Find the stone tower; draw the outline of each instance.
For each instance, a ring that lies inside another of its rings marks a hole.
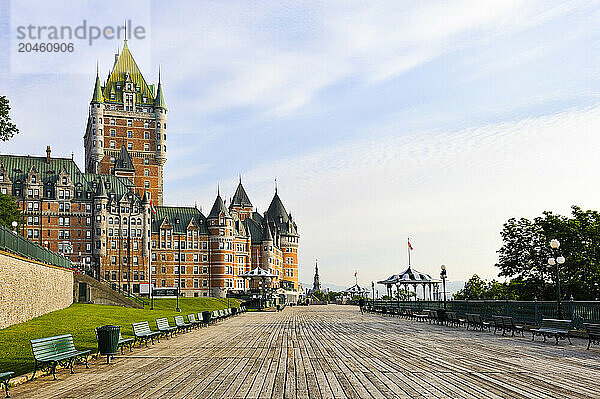
[[[126,40],[121,54],[116,54],[114,66],[103,86],[97,73],[84,140],[85,152],[85,170],[90,173],[115,174],[115,169],[123,175],[122,165],[116,166],[117,161],[122,159],[124,147],[131,161],[131,171],[131,176],[127,175],[139,192],[156,205],[163,205],[163,167],[166,161],[166,144],[167,112],[160,75],[157,86],[147,83],[131,54]]]

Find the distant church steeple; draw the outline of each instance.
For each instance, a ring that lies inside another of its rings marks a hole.
[[[312,292],[319,292],[321,291],[321,287],[320,278],[318,270],[318,260],[315,260],[315,274],[314,279]]]

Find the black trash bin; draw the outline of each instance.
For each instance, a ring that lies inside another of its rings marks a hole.
[[[232,307],[231,310],[232,316],[235,316],[238,312],[238,308],[236,307]]]
[[[212,312],[208,311],[203,311],[202,313],[203,317],[203,321],[208,324],[211,322]]]
[[[440,324],[444,324],[446,321],[446,310],[444,309],[438,309],[437,311],[438,321]]]
[[[101,355],[107,355],[107,365],[110,361],[110,357],[116,355],[118,351],[118,347],[120,332],[120,326],[107,325],[96,328],[96,332],[98,344],[98,350]]]

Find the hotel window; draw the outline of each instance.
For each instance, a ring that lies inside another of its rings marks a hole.
[[[149,122],[144,122],[144,128],[149,128]]]
[[[115,119],[110,119],[110,123],[111,125],[115,125],[116,124]],[[111,94],[111,98],[114,99],[114,94]]]
[[[149,181],[145,181],[144,185],[146,189],[150,188],[150,183]]]
[[[113,129],[111,129],[110,132],[110,137],[116,137],[116,131]]]
[[[150,135],[149,132],[144,132],[144,137],[145,139],[149,139]]]
[[[150,149],[150,147],[148,143],[145,143],[144,145],[144,149],[145,151],[149,151]]]
[[[132,120],[129,119],[127,122],[127,126],[130,127],[132,127]]]
[[[115,148],[115,141],[110,141],[110,148],[113,149]],[[114,163],[114,157],[111,157],[111,163]]]
[[[161,286],[164,287],[166,286],[166,281],[165,280],[161,280]]]
[[[145,158],[147,159],[144,159],[144,165],[149,165],[149,159]]]
[[[132,150],[132,143],[127,143],[127,148],[128,150]]]
[[[132,131],[127,131],[127,136],[128,138],[132,138],[133,134],[132,135]]]
[[[149,177],[149,170],[147,169],[144,170],[144,175],[145,177]]]

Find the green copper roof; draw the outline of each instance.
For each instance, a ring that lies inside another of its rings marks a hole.
[[[91,103],[102,103],[104,102],[104,98],[102,92],[102,90],[99,77],[97,75],[94,90],[92,98]]]
[[[123,195],[131,191],[134,185],[128,178],[124,177],[119,177],[112,175],[108,174],[101,174],[85,173],[84,176],[89,182],[89,189],[94,190],[93,184],[98,183],[100,179],[104,182],[107,194],[111,195],[114,194],[116,200],[120,200]],[[98,190],[98,187],[95,188]]]
[[[81,187],[82,191],[88,190],[88,181],[77,165],[72,159],[66,158],[51,158],[49,163],[46,162],[46,157],[11,155],[0,155],[0,164],[4,169],[9,179],[14,183],[18,181],[25,182],[29,171],[33,168],[38,176],[38,180],[42,181],[44,184],[49,183],[54,184],[58,179],[60,173],[64,170],[69,176],[72,182],[77,187]]]
[[[157,108],[162,108],[166,110],[166,106],[163,95],[161,82],[159,81],[157,89],[157,92],[156,97],[154,101],[154,107]]]
[[[208,218],[218,218],[221,213],[227,218],[231,218],[231,216],[229,212],[225,206],[222,199],[219,194],[216,199],[210,212]]]
[[[252,207],[252,204],[240,180],[235,193],[233,197],[232,201],[230,205],[230,209],[233,206],[248,207]]]
[[[120,151],[119,156],[115,162],[115,170],[128,171],[136,172],[135,170],[132,159],[124,144],[123,144]]]
[[[202,213],[195,207],[182,207],[160,206],[155,206],[156,214],[152,216],[152,232],[157,233],[161,225],[165,220],[171,226],[173,226],[174,233],[184,234],[192,219],[194,219],[195,224],[198,226],[200,234],[208,235],[208,232],[206,224],[206,219]],[[175,222],[178,217],[181,223],[177,224]]]
[[[127,46],[127,42],[125,41],[123,49],[103,89],[104,98],[108,101],[123,102],[122,95],[123,83],[128,73],[133,83],[138,87],[136,102],[151,105],[154,103],[154,94],[144,78]],[[117,88],[117,83],[122,87],[119,91]],[[114,101],[110,96],[112,92],[114,95]],[[142,102],[144,96],[147,102]]]

